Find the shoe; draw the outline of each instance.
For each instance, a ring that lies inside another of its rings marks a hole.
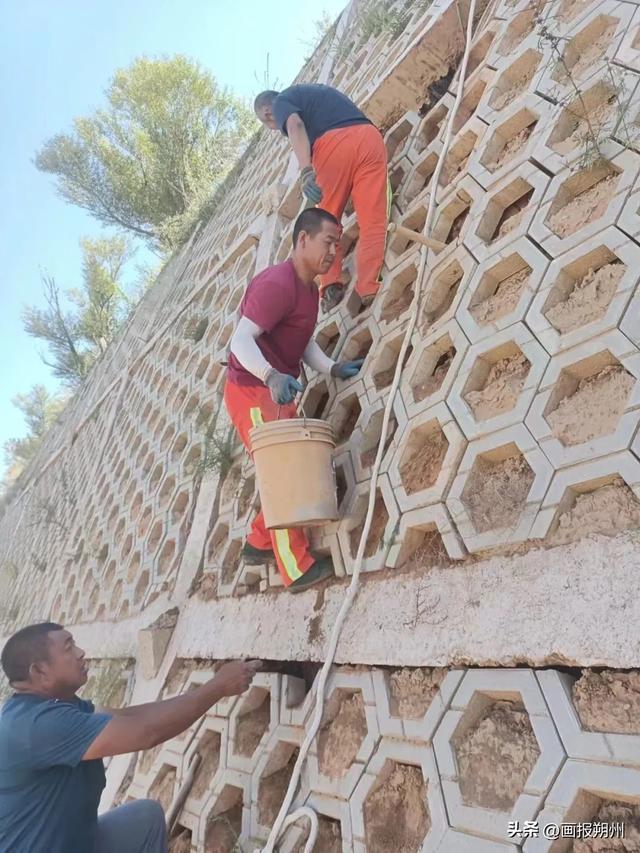
[[[265,563],[275,561],[275,555],[272,549],[259,549],[252,546],[249,542],[245,542],[241,552],[244,562],[248,565],[264,565]]]
[[[289,587],[289,591],[295,594],[304,591],[321,582],[335,576],[334,568],[331,559],[328,557],[316,560],[303,576],[294,581]]]
[[[325,288],[322,297],[322,309],[324,313],[328,313],[340,303],[344,297],[346,289],[342,283],[337,282]]]

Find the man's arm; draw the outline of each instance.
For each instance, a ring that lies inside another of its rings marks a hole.
[[[203,685],[177,697],[122,710],[102,729],[83,755],[83,760],[92,760],[151,748],[172,738],[183,732],[222,698],[240,694],[246,691],[260,665],[257,661],[234,662],[223,665],[215,676]]]
[[[311,166],[311,148],[309,138],[304,123],[298,114],[294,113],[287,118],[286,125],[286,131],[300,168],[302,170]]]
[[[303,362],[318,373],[330,374],[335,364],[335,362],[325,354],[317,342],[312,338],[309,342],[303,354]]]
[[[246,317],[241,317],[230,341],[230,350],[244,368],[258,379],[263,382],[272,367],[263,355],[256,342],[265,330]]]

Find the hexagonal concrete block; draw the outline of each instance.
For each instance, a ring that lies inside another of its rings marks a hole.
[[[579,166],[587,157],[612,160],[623,151],[623,146],[612,138],[621,118],[621,105],[625,105],[632,99],[638,80],[631,72],[619,73],[619,79],[613,79],[608,67],[595,77],[590,77],[577,95],[573,89],[548,118],[544,134],[540,137],[536,154],[542,164],[556,175],[568,166]]]
[[[325,418],[333,427],[337,447],[344,450],[350,447],[355,430],[362,413],[362,402],[368,399],[363,379],[359,378],[347,388],[339,392],[334,399],[330,410],[325,413]]]
[[[486,60],[494,67],[501,71],[509,65],[512,57],[521,47],[525,41],[529,44],[532,39],[528,38],[534,33],[539,15],[544,13],[544,9],[537,5],[527,4],[521,9],[514,3],[510,3],[506,24],[502,34],[496,38]]]
[[[412,420],[400,439],[389,468],[389,477],[402,512],[442,501],[446,495],[449,486],[457,472],[457,468],[467,443],[461,431],[444,403],[438,403]]]
[[[522,236],[497,255],[490,257],[477,267],[462,297],[456,315],[457,319],[470,342],[475,343],[493,335],[523,319],[528,308],[543,279],[550,260],[527,238]]]
[[[403,701],[410,710],[404,711],[401,691],[395,690],[392,681],[393,674],[388,670],[374,669],[371,672],[374,688],[380,733],[384,737],[406,738],[431,743],[435,731],[453,696],[464,674],[464,670],[451,670],[445,673],[435,693],[431,698],[428,678],[423,675],[423,685],[424,693],[420,694],[420,683],[410,685],[410,696]],[[400,670],[399,678],[404,673],[412,673],[414,670]]]
[[[445,400],[454,381],[469,346],[469,342],[456,320],[452,319],[442,326],[438,326],[434,332],[424,337],[420,330],[415,330],[412,337],[413,351],[403,372],[400,388],[401,396],[409,418],[413,418],[426,408]]]
[[[369,478],[377,455],[387,401],[384,397],[379,396],[376,400],[365,409],[361,422],[357,429],[358,435],[354,443],[353,462],[355,477],[358,483],[365,481]],[[405,428],[408,420],[401,400],[396,396],[393,402],[387,430],[382,461],[379,469],[382,474],[387,472],[391,458],[400,436]]]
[[[527,323],[547,351],[553,355],[617,326],[629,301],[630,295],[637,283],[637,271],[640,267],[640,247],[633,243],[616,227],[606,229],[586,244],[581,244],[551,263],[527,314]]]
[[[635,735],[587,730],[582,724],[571,694],[576,679],[572,675],[554,670],[539,670],[536,675],[552,715],[565,750],[569,758],[592,762],[630,765],[636,767],[640,766],[640,735]]]
[[[377,837],[382,827],[393,833],[405,849],[426,849],[426,844],[436,845],[445,833],[448,823],[436,763],[432,748],[391,739],[383,738],[369,763],[350,800],[351,819],[354,838],[366,845],[368,838]],[[385,791],[385,785],[393,786],[393,795]],[[423,814],[413,814],[420,803]],[[392,828],[397,821],[397,830]],[[407,814],[411,808],[411,819]]]
[[[213,793],[207,800],[201,810],[197,833],[197,841],[199,849],[210,850],[232,849],[240,843],[246,842],[250,837],[250,828],[251,780],[247,774],[226,768],[222,778],[216,786]]]
[[[581,504],[594,503],[602,509],[602,517],[597,514],[589,528],[589,534],[610,534],[612,529],[620,531],[635,526],[640,519],[640,502],[636,507],[633,496],[640,499],[640,462],[631,451],[622,451],[560,470],[555,473],[531,532],[532,539],[548,536],[548,544],[555,545],[573,541],[586,534],[577,520]],[[615,495],[620,500],[616,506],[612,502]]]
[[[302,729],[280,725],[272,731],[268,741],[265,745],[251,778],[251,836],[258,838],[267,838],[278,814],[288,787],[298,755],[303,733]],[[302,770],[306,777],[306,765]],[[308,786],[303,780],[303,788]]]
[[[228,720],[208,714],[185,752],[180,773],[180,786],[184,783],[192,763],[198,755],[199,763],[191,787],[181,813],[189,813],[197,822],[203,804],[222,779],[226,769],[226,759],[228,744]]]
[[[551,108],[548,102],[533,94],[528,94],[517,100],[500,115],[500,120],[495,122],[487,132],[482,142],[475,150],[469,161],[469,172],[483,188],[490,189],[510,172],[521,165],[537,150],[537,146],[548,120]]]
[[[518,424],[469,443],[460,465],[459,472],[451,487],[446,504],[467,548],[472,553],[501,545],[518,543],[527,539],[551,479],[554,470],[524,425]]]
[[[628,448],[636,431],[640,414],[640,353],[619,330],[612,330],[581,345],[552,357],[526,419],[527,425],[556,469]]]
[[[637,7],[633,10],[631,20],[628,27],[621,40],[617,51],[615,55],[615,62],[636,71],[640,71],[640,12]]]
[[[523,323],[517,323],[470,347],[466,354],[457,377],[447,398],[447,403],[468,439],[478,438],[491,432],[516,424],[522,423],[540,384],[549,360],[548,355]]]
[[[432,567],[445,564],[450,560],[462,560],[468,555],[444,503],[439,503],[402,513],[397,539],[392,546],[387,557],[387,566],[401,570],[409,568],[418,568],[426,570]]]
[[[393,544],[399,518],[399,512],[393,488],[387,475],[383,474],[378,478],[378,483],[371,526],[365,547],[361,570],[365,572],[376,571],[384,568],[389,550]],[[356,487],[348,516],[341,521],[338,528],[338,537],[345,560],[346,573],[351,575],[358,550],[369,501],[370,482],[363,482]]]
[[[385,257],[385,263],[390,272],[402,264],[415,252],[415,242],[403,234],[395,232],[387,242]],[[428,200],[416,200],[409,206],[407,205],[405,213],[398,220],[392,216],[392,221],[396,221],[400,225],[415,232],[422,233],[426,220],[428,205]]]
[[[621,331],[640,348],[640,289],[636,288],[636,291],[629,304],[619,325]]]
[[[327,683],[322,724],[308,755],[309,782],[311,789],[318,793],[349,800],[378,742],[379,734],[373,686],[370,673],[339,670],[331,674]],[[352,750],[345,755],[345,750],[337,747],[347,731]],[[307,720],[307,729],[311,721]]]
[[[455,316],[458,306],[476,267],[475,259],[464,246],[457,246],[452,253],[447,252],[435,257],[427,269],[428,281],[421,298],[421,308],[416,328],[419,334],[426,338],[431,336],[439,329],[446,325]]]
[[[362,374],[369,401],[373,403],[377,400],[386,398],[393,383],[401,350],[405,349],[403,360],[403,366],[407,363],[412,351],[412,345],[404,346],[404,340],[406,332],[401,329],[393,330],[379,340],[376,349],[376,353],[371,360],[367,370]]]
[[[448,193],[461,182],[467,174],[468,163],[474,150],[482,144],[488,125],[474,116],[467,119],[462,128],[452,139],[446,156],[443,161],[438,185],[441,191]]]
[[[442,149],[442,144],[439,140],[435,140],[417,156],[414,163],[408,173],[398,193],[396,202],[401,213],[406,213],[411,208],[428,200],[433,176],[438,163],[439,156]]]
[[[604,0],[598,4],[593,13],[582,17],[570,26],[560,45],[561,55],[557,62],[550,63],[536,83],[537,90],[556,101],[570,99],[577,86],[581,91],[586,88],[594,75],[613,59],[626,36],[634,10],[630,4],[618,2],[614,0]]]
[[[516,55],[510,57],[510,61],[496,76],[492,85],[486,90],[478,107],[478,117],[491,125],[503,115],[503,111],[526,92],[537,74],[547,61],[546,50],[530,37],[522,42]]]
[[[561,172],[550,182],[544,199],[537,212],[530,229],[530,235],[551,257],[556,257],[593,237],[617,221],[640,168],[640,155],[627,150],[616,156],[613,160],[599,163],[572,173]]]
[[[609,766],[569,759],[565,763],[545,801],[544,808],[537,817],[540,830],[540,837],[526,839],[523,849],[527,853],[541,853],[552,850],[569,851],[571,844],[570,838],[563,839],[554,844],[550,841],[547,828],[552,824],[559,825],[563,823],[590,823],[598,820],[598,813],[601,807],[609,802],[622,802],[636,805],[640,804],[640,770],[621,767]]]
[[[514,853],[521,849],[512,844],[503,843],[482,838],[457,831],[449,828],[446,832],[438,846],[432,853]],[[429,853],[431,853],[433,848],[429,848]]]
[[[565,757],[563,749],[534,673],[526,670],[494,670],[480,669],[466,672],[456,693],[435,734],[434,744],[449,821],[453,828],[500,841],[509,841],[508,821],[533,820]],[[523,749],[522,765],[528,772],[512,779],[508,791],[504,791],[505,779],[500,779],[501,790],[490,791],[490,772],[501,775],[512,762],[506,756],[513,749]],[[496,711],[501,715],[500,721],[494,721],[494,733],[506,751],[502,765],[495,765],[495,751],[483,747],[482,723]],[[476,740],[475,746],[462,759],[469,738]],[[483,761],[483,777],[480,785],[479,768],[478,761]]]
[[[545,194],[549,183],[549,177],[534,165],[529,163],[519,168],[517,175],[507,174],[503,180],[492,187],[490,195],[484,200],[484,204],[475,209],[464,244],[478,260],[482,261],[497,254],[519,237],[525,236]]]
[[[229,768],[251,773],[255,767],[271,734],[278,724],[279,712],[280,681],[278,674],[268,673],[259,673],[254,679],[250,689],[233,708],[230,716],[229,743],[227,764]]]
[[[440,199],[435,214],[431,236],[435,239],[445,244],[445,248],[436,254],[430,266],[443,264],[455,253],[471,231],[471,224],[475,214],[481,209],[486,202],[483,191],[480,186],[467,174],[454,188]]]
[[[396,163],[406,154],[413,136],[421,119],[417,112],[407,112],[389,129],[385,135],[385,144],[387,151],[387,159],[390,164]]]
[[[384,336],[393,329],[403,324],[413,300],[416,282],[420,265],[420,252],[416,243],[415,251],[402,262],[386,273],[383,272],[383,282],[381,290],[375,301],[373,314]]]
[[[326,853],[351,853],[353,846],[350,811],[348,802],[331,797],[311,792],[302,804],[313,810],[317,815],[319,822],[319,830],[315,849],[326,851]],[[280,837],[279,846],[280,853],[293,853],[302,850],[301,846],[308,837],[308,821],[300,821],[289,828],[285,834]]]

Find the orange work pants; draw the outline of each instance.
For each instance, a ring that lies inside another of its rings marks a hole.
[[[359,236],[356,253],[357,280],[355,289],[361,298],[375,294],[379,288],[379,275],[383,264],[391,196],[387,172],[386,150],[382,136],[377,128],[369,124],[360,124],[328,131],[314,143],[312,162],[323,196],[319,206],[330,212],[340,221],[349,198],[352,198],[359,229]],[[321,277],[320,293],[331,284],[341,280],[343,253],[339,248],[335,261],[328,273]]]
[[[240,386],[227,381],[225,385],[224,396],[225,404],[233,425],[247,450],[251,452],[249,433],[252,427],[264,422],[297,416],[295,404],[291,404],[280,406],[273,402],[267,388],[263,386]],[[307,571],[315,561],[309,550],[309,544],[306,536],[301,529],[267,530],[261,511],[253,522],[251,531],[246,540],[255,548],[266,551],[273,550],[277,564],[285,585],[288,586]]]

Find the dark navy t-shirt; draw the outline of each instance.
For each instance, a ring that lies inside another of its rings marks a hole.
[[[102,760],[82,761],[82,757],[90,745],[111,719],[109,714],[95,713],[91,702],[78,699],[70,701],[50,700],[31,694],[16,694],[4,703],[0,717],[0,853],[93,853],[99,801],[105,785],[105,774]]]
[[[327,131],[352,125],[371,123],[356,105],[345,95],[332,87],[320,84],[302,84],[289,87],[280,93],[273,102],[272,110],[274,118],[282,132],[286,135],[286,123],[291,114],[298,114],[303,121],[312,148],[315,141]]]

